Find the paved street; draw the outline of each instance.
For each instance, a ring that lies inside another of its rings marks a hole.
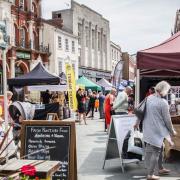
[[[132,164],[126,165],[124,174],[122,173],[119,161],[118,160],[111,160],[106,162],[106,165],[104,171],[102,168],[104,157],[107,137],[107,133],[104,130],[104,124],[102,120],[95,118],[94,120],[88,119],[88,125],[84,125],[82,122],[82,125],[77,124],[76,128],[77,132],[77,152],[78,174],[78,180],[123,180],[136,179],[141,180],[145,179],[146,172],[143,167],[143,163],[137,164]],[[180,157],[179,160],[170,164],[167,164],[166,167],[171,169],[172,171],[171,175],[160,178],[163,180],[180,180]],[[95,115],[98,117],[98,114]]]

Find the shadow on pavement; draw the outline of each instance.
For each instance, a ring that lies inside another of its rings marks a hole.
[[[145,163],[141,162],[138,164],[134,164],[134,163],[126,165],[125,166],[125,173],[122,173],[119,160],[118,159],[106,161],[105,169],[103,170],[102,168],[104,160],[105,150],[104,148],[93,148],[89,155],[88,156],[84,161],[78,171],[81,175],[87,176],[102,175],[106,176],[104,180],[117,180],[121,179],[122,180],[128,180],[132,179],[137,180],[144,180],[146,176],[146,171],[144,168],[144,164]],[[176,171],[180,169],[179,163],[175,164],[169,164],[169,163],[164,166],[172,170],[172,173],[168,176],[163,177],[160,179],[165,180],[176,180],[180,179],[180,174]]]

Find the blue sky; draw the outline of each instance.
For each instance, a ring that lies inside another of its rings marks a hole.
[[[171,31],[174,27],[175,20],[175,16],[177,9],[180,9],[180,0],[76,0],[77,3],[84,4],[93,9],[101,14],[110,21],[111,40],[115,43],[120,45],[123,51],[127,51],[131,54],[135,53],[139,50],[141,50],[158,44],[170,37]],[[69,8],[70,0],[43,0],[43,16],[46,18],[51,18],[51,11]]]

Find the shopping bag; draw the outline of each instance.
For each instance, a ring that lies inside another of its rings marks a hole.
[[[134,110],[135,115],[137,116],[138,120],[143,121],[145,114],[146,110],[146,106],[147,98],[145,98]]]
[[[129,152],[140,155],[144,155],[144,153],[143,146],[144,148],[143,141],[143,134],[138,130],[132,130],[130,136],[128,143],[128,151],[126,152]]]

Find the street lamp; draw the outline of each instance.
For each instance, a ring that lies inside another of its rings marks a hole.
[[[5,130],[7,133],[8,125],[8,112],[7,95],[7,84],[6,67],[6,56],[8,40],[7,32],[6,27],[6,21],[0,21],[0,49],[2,53],[2,57],[3,71],[3,86],[4,102],[4,114],[5,126]],[[7,156],[6,162],[8,161],[8,157]],[[6,142],[8,143],[8,138],[6,138],[7,141]],[[8,153],[8,147],[7,149],[7,155]]]

